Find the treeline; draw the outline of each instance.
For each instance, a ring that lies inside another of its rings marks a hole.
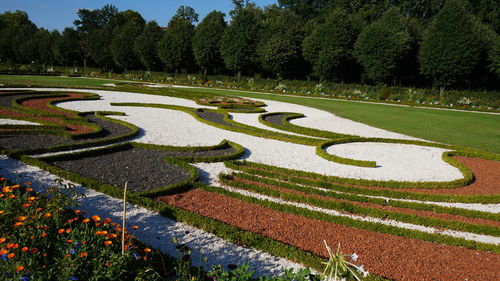
[[[164,29],[155,21],[146,22],[139,12],[130,10],[120,11],[110,4],[95,10],[80,9],[74,25],[61,32],[37,28],[23,11],[0,13],[0,63],[33,64],[45,67],[57,65],[68,66],[98,67],[107,72],[120,72],[130,70],[164,71],[172,73],[189,73],[241,75],[286,79],[329,81],[339,83],[359,83],[471,89],[500,89],[500,0],[387,0],[379,1],[357,0],[279,0],[278,4],[261,8],[246,0],[233,0],[234,7],[227,23],[223,12],[213,11],[198,23],[198,15],[192,7],[181,6]]]

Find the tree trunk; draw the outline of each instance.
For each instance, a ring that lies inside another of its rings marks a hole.
[[[84,74],[86,72],[87,62],[87,58],[85,57],[83,61],[84,65]]]
[[[207,81],[207,69],[205,66],[203,69],[203,83],[206,83]]]
[[[240,69],[237,73],[237,81],[239,84],[241,77],[241,71]]]

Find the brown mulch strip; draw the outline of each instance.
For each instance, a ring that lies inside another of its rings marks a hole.
[[[200,190],[192,190],[182,194],[158,197],[156,200],[211,218],[266,237],[280,241],[321,256],[326,257],[327,253],[323,243],[324,239],[333,249],[340,243],[342,252],[347,254],[356,253],[359,257],[356,264],[365,266],[368,271],[377,275],[396,280],[480,280],[491,281],[500,279],[500,254],[472,250],[462,247],[449,246],[392,235],[374,232],[312,219],[273,210],[218,194]]]
[[[308,194],[303,192],[291,190],[277,186],[264,184],[256,181],[252,181],[235,177],[234,180],[242,182],[248,184],[256,185],[264,187],[283,192],[300,195],[300,196],[314,198],[329,201],[342,202],[352,204],[358,206],[377,209],[387,211],[408,214],[412,214],[424,217],[434,218],[446,220],[452,220],[470,223],[473,224],[497,226],[500,227],[500,221],[494,221],[485,219],[477,218],[464,217],[459,215],[448,214],[444,213],[437,213],[432,211],[416,210],[415,209],[380,205],[379,204],[344,200],[346,199],[337,199],[326,196],[316,195],[312,194]]]

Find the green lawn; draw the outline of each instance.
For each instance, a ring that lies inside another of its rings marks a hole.
[[[178,89],[174,90],[195,97],[202,93],[222,95],[233,95],[289,102],[321,109],[349,119],[387,130],[425,139],[455,145],[500,153],[500,115],[487,114],[471,112],[461,112],[409,107],[402,107],[380,104],[375,104],[286,96],[282,96],[210,89]],[[0,84],[9,85],[19,85],[73,87],[99,87],[106,83],[116,83],[116,81],[107,80],[36,76],[14,76],[0,75]],[[137,91],[159,94],[160,90],[137,88]],[[161,91],[171,96],[166,89]],[[130,86],[126,90],[134,90]]]

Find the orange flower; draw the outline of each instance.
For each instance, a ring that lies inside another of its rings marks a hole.
[[[21,251],[24,252],[28,251],[29,248],[25,246],[25,247],[22,248]]]
[[[78,214],[78,213],[82,212],[79,210],[75,210],[74,212]]]
[[[106,237],[111,238],[116,238],[117,236],[117,234],[116,234],[112,233],[114,234],[110,234]]]
[[[17,249],[19,246],[20,245],[16,243],[14,244],[13,244],[12,248],[15,249]]]
[[[85,240],[81,242],[82,244],[86,245],[87,243],[87,241]]]
[[[30,251],[30,253],[37,253],[38,251],[38,249],[36,248],[32,248]]]
[[[104,223],[110,223],[111,221],[111,219],[110,218],[106,218],[104,221]]]
[[[87,219],[82,220],[83,223],[87,223],[91,220]]]
[[[71,255],[70,254],[66,254],[65,257],[66,258],[70,258]]]
[[[59,229],[58,232],[58,234],[64,234],[65,230],[66,229]]]
[[[140,227],[137,226],[132,226],[133,229],[136,230]]]
[[[42,255],[43,257],[47,257],[47,253],[43,253]]]
[[[69,229],[65,229],[66,234],[67,233],[70,233],[71,231],[71,229],[67,228]]]
[[[95,235],[100,235],[103,233],[101,231],[97,231],[96,230]]]
[[[145,247],[144,252],[149,253],[152,251],[150,248],[146,248]]]
[[[24,216],[20,216],[22,217],[18,217],[18,221],[22,221],[21,222],[26,220],[26,217]]]
[[[80,255],[81,258],[87,257],[89,255],[85,252],[82,252]]]
[[[4,249],[1,249],[0,251],[0,255],[3,255],[8,253],[8,250]]]
[[[39,207],[37,208],[36,209],[37,213],[38,212],[44,209],[40,207]]]
[[[4,243],[7,239],[2,237],[1,239],[0,237],[0,244]]]
[[[9,249],[9,248],[13,248],[14,244],[15,243],[9,243],[9,245],[8,243],[6,247]]]
[[[4,193],[8,193],[12,191],[12,189],[8,186],[4,187],[2,189],[3,194]]]
[[[30,239],[35,239],[35,236],[30,236]]]
[[[24,185],[28,186],[32,184],[31,182],[25,182]]]
[[[0,198],[3,198],[5,196],[2,192],[0,195]]]
[[[26,188],[27,193],[28,192],[32,192],[33,190],[34,189],[27,187],[29,188]]]
[[[90,218],[97,222],[101,220],[101,218],[99,216],[95,215]]]
[[[72,243],[73,241],[74,240],[69,240],[71,239],[65,241],[68,243]]]
[[[27,199],[30,201],[32,201],[36,200],[36,197],[28,197]]]
[[[20,271],[24,270],[24,266],[21,265],[17,267],[16,270],[17,271],[19,272]]]
[[[43,217],[50,218],[52,216],[51,213],[47,213],[43,215],[45,216]]]
[[[25,208],[26,208],[30,206],[30,204],[26,203],[21,206]]]
[[[107,235],[108,233],[108,231],[104,230],[102,231],[101,232],[102,235]]]
[[[46,237],[47,236],[47,232],[46,234],[45,232],[41,234],[42,237]]]
[[[12,199],[16,198],[16,195],[13,194],[8,196],[10,197],[8,198]]]
[[[13,225],[16,226],[20,226],[24,224],[21,222],[17,222]]]
[[[7,258],[11,259],[15,257],[15,254],[13,253],[11,253],[7,255]]]
[[[108,246],[112,244],[112,241],[108,240],[107,240],[103,243],[107,246]]]
[[[21,186],[17,184],[17,185],[12,186],[13,189],[19,188]]]
[[[3,210],[0,210],[0,215],[5,213],[4,212]]]
[[[69,224],[73,222],[73,219],[68,219],[67,222]]]
[[[73,221],[78,221],[79,219],[80,218],[77,217],[73,218]]]

